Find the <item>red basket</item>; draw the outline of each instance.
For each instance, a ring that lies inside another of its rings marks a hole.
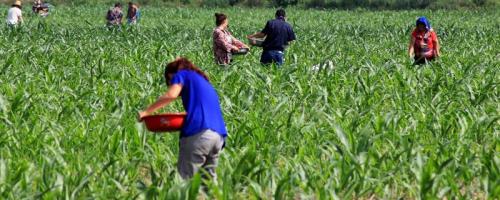
[[[163,114],[153,115],[143,117],[141,120],[143,120],[146,125],[147,129],[152,132],[171,132],[180,130],[183,127],[184,119],[186,115],[185,113],[167,113]]]

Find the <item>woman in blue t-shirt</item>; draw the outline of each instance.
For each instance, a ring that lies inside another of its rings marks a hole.
[[[217,166],[219,154],[224,144],[227,133],[217,93],[210,83],[206,74],[193,64],[187,58],[178,58],[166,66],[165,73],[166,82],[169,86],[168,91],[144,111],[139,113],[140,119],[153,113],[157,110],[169,104],[180,95],[182,99],[183,105],[187,113],[180,136],[180,146],[178,162],[178,170],[183,179],[187,179],[191,177],[202,168],[210,175],[214,178],[216,177],[215,167]]]

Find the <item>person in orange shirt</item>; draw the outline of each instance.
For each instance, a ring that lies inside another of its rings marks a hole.
[[[411,35],[411,40],[409,46],[408,53],[410,57],[415,59],[414,64],[418,65],[427,63],[427,62],[435,59],[440,56],[440,47],[439,42],[437,36],[426,17],[419,17],[416,22],[416,27]]]

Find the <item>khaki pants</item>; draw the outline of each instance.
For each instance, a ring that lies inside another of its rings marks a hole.
[[[205,130],[197,134],[189,137],[184,137],[180,139],[180,146],[178,162],[177,167],[180,174],[183,179],[189,179],[202,168],[211,176],[215,179],[216,177],[216,173],[215,168],[217,167],[219,154],[221,150],[224,143],[224,138],[217,133],[211,130]]]

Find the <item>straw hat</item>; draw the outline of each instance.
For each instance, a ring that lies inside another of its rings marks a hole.
[[[13,4],[14,5],[21,6],[21,1],[20,0],[16,0]]]

